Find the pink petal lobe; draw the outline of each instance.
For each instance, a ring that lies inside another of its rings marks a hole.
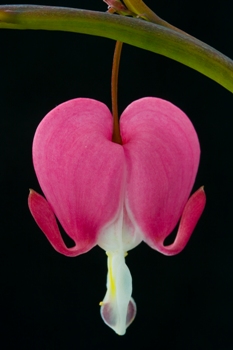
[[[147,97],[136,101],[129,105],[123,113],[120,122],[121,132],[126,160],[127,171],[126,188],[126,207],[133,217],[144,236],[144,241],[157,250],[157,242],[161,242],[169,235],[176,225],[180,218],[193,186],[199,164],[200,150],[198,138],[194,128],[191,122],[188,118],[180,109],[169,102],[158,98]]]
[[[89,249],[96,244],[98,234],[104,225],[115,219],[118,213],[122,201],[125,173],[124,153],[122,146],[111,142],[113,122],[111,113],[105,105],[92,99],[78,98],[61,104],[48,113],[39,125],[36,131],[33,143],[33,161],[38,180],[46,198],[65,231],[77,244],[82,246],[86,244]]]
[[[167,246],[163,246],[164,241],[154,243],[154,245],[157,250],[166,255],[173,255],[177,254],[182,251],[188,242],[193,231],[205,207],[206,202],[206,198],[203,186],[196,191],[189,199],[185,206],[181,219],[179,226],[177,235],[175,240],[172,245]]]
[[[92,248],[88,244],[81,246],[78,245],[72,248],[67,248],[64,243],[61,236],[56,220],[55,216],[52,209],[50,205],[46,200],[46,199],[36,192],[30,189],[30,193],[28,199],[28,203],[30,211],[36,222],[47,238],[55,250],[64,255],[72,257],[84,253],[88,250]]]

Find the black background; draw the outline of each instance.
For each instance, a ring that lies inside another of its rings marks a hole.
[[[194,124],[200,139],[202,154],[200,166],[194,190],[204,184],[207,196],[206,209],[188,245],[182,253],[173,257],[165,257],[143,243],[129,253],[127,262],[133,277],[133,295],[138,307],[137,317],[123,338],[118,336],[101,321],[98,304],[106,292],[106,255],[98,246],[88,253],[75,258],[67,258],[54,251],[30,215],[27,205],[28,187],[41,192],[33,169],[31,155],[31,144],[36,127],[46,113],[60,103],[76,97],[92,97],[110,105],[110,77],[114,42],[108,39],[77,34],[55,32],[6,30],[0,29],[0,133],[1,153],[0,188],[1,208],[0,212],[1,280],[1,327],[0,346],[4,349],[114,349],[180,349],[217,349],[224,350],[233,349],[232,327],[233,300],[233,263],[232,248],[233,244],[232,203],[233,187],[232,138],[232,94],[216,83],[195,71],[167,58],[127,45],[123,46],[119,88],[119,107],[121,112],[131,101],[144,96],[157,96],[171,101],[185,111]],[[147,4],[162,18],[216,48],[233,59],[233,46],[232,1],[186,1],[172,0],[151,1],[147,0]],[[106,11],[106,5],[100,0],[52,1],[34,2],[40,4],[75,7],[93,10]]]

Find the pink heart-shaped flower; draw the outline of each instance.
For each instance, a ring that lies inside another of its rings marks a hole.
[[[108,265],[107,293],[102,303],[101,312],[104,321],[119,334],[124,334],[126,328],[135,317],[136,307],[131,297],[132,291],[131,275],[125,263],[125,254],[143,240],[153,248],[167,255],[177,254],[185,247],[204,208],[206,199],[202,187],[189,198],[195,179],[199,164],[200,150],[199,143],[194,127],[188,118],[179,108],[162,99],[147,97],[133,102],[123,113],[120,119],[120,126],[122,145],[112,142],[113,118],[108,108],[100,102],[91,99],[81,98],[68,101],[58,106],[47,114],[38,127],[33,142],[33,161],[38,180],[46,199],[32,190],[29,196],[29,207],[35,220],[55,249],[64,255],[75,256],[88,251],[97,244],[107,251]],[[71,248],[66,247],[60,234],[56,219],[58,219],[65,231],[75,241],[75,246]],[[164,240],[181,220],[175,241],[169,246],[164,245]]]

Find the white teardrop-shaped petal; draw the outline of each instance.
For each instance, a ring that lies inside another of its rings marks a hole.
[[[136,313],[136,305],[131,297],[132,293],[132,278],[129,270],[125,262],[124,252],[108,252],[108,266],[107,287],[107,291],[103,301],[101,304],[101,315],[105,323],[114,330],[117,334],[121,335],[125,334],[126,329],[135,317]]]

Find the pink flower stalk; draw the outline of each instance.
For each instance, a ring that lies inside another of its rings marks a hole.
[[[128,10],[123,4],[120,0],[103,0],[108,6],[108,10],[107,12],[113,13],[117,12],[115,13],[128,16],[135,16],[135,14]]]
[[[97,244],[106,251],[108,258],[107,292],[101,304],[101,314],[104,321],[120,335],[124,334],[128,325],[133,321],[136,313],[136,306],[132,298],[132,279],[128,268],[125,263],[127,252],[143,241],[156,250],[166,255],[178,254],[186,245],[203,211],[206,199],[203,188],[199,189],[189,198],[195,179],[199,163],[200,149],[196,132],[188,117],[174,105],[162,99],[147,97],[133,102],[126,108],[120,119],[120,126],[122,145],[112,142],[113,118],[108,108],[102,103],[93,99],[79,98],[65,102],[48,113],[37,128],[33,143],[33,161],[37,177],[46,199],[34,191],[29,192],[29,208],[35,220],[54,248],[60,253],[72,257],[87,252]],[[56,218],[75,243],[74,247],[68,249],[62,239],[57,223]],[[177,236],[171,245],[165,246],[163,242],[175,227],[180,219]]]

